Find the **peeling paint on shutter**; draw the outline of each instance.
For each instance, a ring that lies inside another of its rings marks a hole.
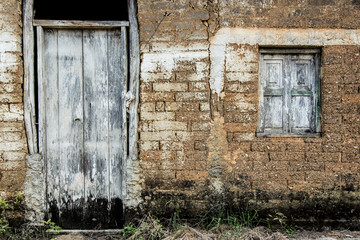
[[[257,136],[270,136],[274,137],[283,136],[300,136],[318,132],[320,128],[316,125],[317,117],[319,114],[317,106],[318,98],[317,86],[319,85],[319,81],[318,77],[319,71],[319,57],[316,51],[308,53],[305,50],[303,55],[300,50],[293,52],[290,49],[288,53],[283,48],[280,54],[267,49],[260,54],[259,109],[259,121],[258,125]]]

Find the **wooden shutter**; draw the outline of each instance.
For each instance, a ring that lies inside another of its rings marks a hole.
[[[260,131],[266,133],[279,133],[283,132],[284,126],[287,122],[286,115],[284,111],[284,99],[285,101],[284,81],[283,80],[286,75],[285,71],[284,66],[285,59],[280,55],[262,55],[262,62],[260,68],[262,69],[260,79],[260,93],[261,97],[260,104],[260,110],[262,113],[260,124]]]
[[[288,49],[265,49],[261,51],[260,60],[259,103],[259,118],[257,136],[299,136],[319,132],[319,116],[320,112],[319,103],[319,54],[317,49]]]
[[[291,121],[289,129],[291,133],[314,133],[315,131],[315,85],[315,72],[314,55],[300,55],[296,54],[290,56],[290,67],[291,71],[290,86],[290,94],[291,98],[290,109],[289,108]]]

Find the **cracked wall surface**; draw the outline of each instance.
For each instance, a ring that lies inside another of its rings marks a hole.
[[[357,205],[360,199],[358,186],[360,179],[358,174],[359,160],[359,60],[359,25],[360,5],[358,1],[306,0],[289,1],[285,0],[242,1],[226,0],[202,1],[198,0],[164,1],[138,1],[141,47],[140,162],[143,173],[142,189],[145,207],[160,215],[169,213],[174,206],[168,202],[176,203],[183,216],[191,216],[213,210],[217,212],[219,205],[234,209],[248,204],[266,212],[282,209],[303,218],[336,218],[343,214],[331,211],[329,205],[343,209],[346,216],[351,212],[359,212]],[[321,138],[260,138],[255,135],[258,119],[259,47],[316,47],[322,49],[321,58]],[[169,15],[161,21],[165,12]]]
[[[248,204],[269,213],[275,209],[287,211],[302,218],[350,218],[360,212],[359,138],[360,66],[360,1],[306,0],[138,0],[138,15],[141,50],[139,125],[139,167],[132,158],[129,168],[125,201],[130,208],[136,208],[162,215],[170,215],[176,206],[182,217],[195,217],[211,211],[218,212],[219,206],[234,209]],[[321,138],[259,138],[255,136],[258,117],[259,47],[316,47],[321,49]],[[38,156],[29,156],[27,168],[25,161],[27,150],[23,119],[23,109],[21,29],[21,0],[5,0],[0,3],[0,189],[1,197],[8,197],[24,189],[25,171],[29,179],[24,191],[36,197],[27,199],[34,206],[39,203],[42,192],[33,193],[33,184],[43,184],[30,179],[40,180],[41,170],[36,164],[31,164]],[[28,219],[41,217],[41,202],[36,211],[28,211]]]

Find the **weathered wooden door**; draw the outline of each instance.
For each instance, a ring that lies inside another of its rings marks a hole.
[[[39,26],[37,30],[38,48],[38,78],[40,151],[44,157],[46,172],[46,193],[48,217],[64,228],[116,228],[121,227],[123,216],[122,196],[123,163],[126,156],[127,141],[126,112],[124,105],[128,72],[127,61],[126,31],[125,26],[107,29],[55,28]]]

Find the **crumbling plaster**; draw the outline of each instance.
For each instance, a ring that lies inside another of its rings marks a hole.
[[[221,28],[210,40],[210,57],[211,61],[210,78],[210,87],[213,92],[220,95],[223,90],[225,70],[226,65],[235,66],[240,71],[246,67],[245,62],[237,61],[231,61],[231,52],[230,54],[226,52],[226,46],[229,44],[245,44],[262,46],[281,47],[319,47],[329,45],[357,45],[360,41],[360,30],[330,29],[285,29],[263,28]],[[245,54],[246,57],[253,55],[251,52]],[[254,58],[254,62],[256,62],[256,55]]]

